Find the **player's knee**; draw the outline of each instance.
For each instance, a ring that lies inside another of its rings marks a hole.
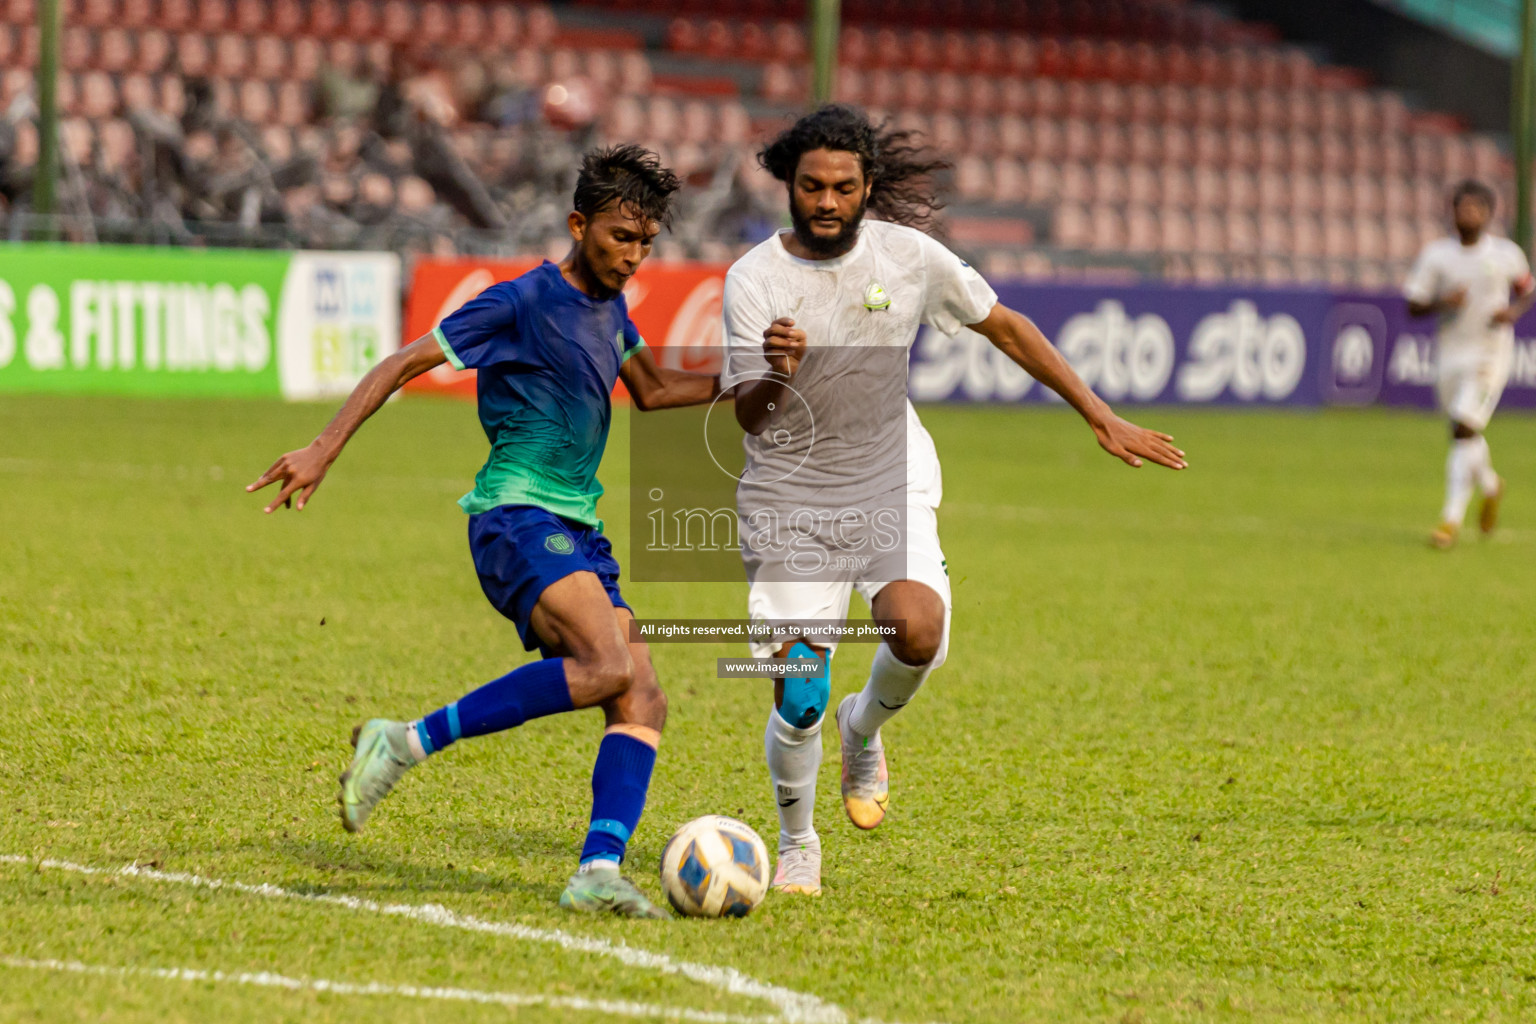
[[[947,652],[947,641],[944,619],[940,618],[936,621],[926,622],[909,620],[905,637],[899,641],[890,641],[891,652],[899,661],[911,666],[929,666],[937,669]]]
[[[818,677],[790,677],[784,679],[779,710],[780,717],[796,728],[803,729],[811,728],[823,717],[830,701],[830,669],[824,669]],[[810,659],[818,656],[816,651],[804,643],[796,643],[787,654],[792,659]],[[825,666],[829,658],[824,652],[819,655]]]
[[[1454,439],[1461,440],[1466,440],[1474,438],[1477,433],[1474,429],[1460,422],[1452,422],[1452,435]]]
[[[823,717],[830,701],[830,681],[826,678],[812,678],[801,677],[785,679],[783,697],[779,707],[779,715],[792,726],[801,729],[811,728]]]

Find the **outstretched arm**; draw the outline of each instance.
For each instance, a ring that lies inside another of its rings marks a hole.
[[[635,349],[621,367],[620,375],[637,409],[647,411],[709,403],[720,394],[719,376],[660,367],[648,345]]]
[[[353,391],[341,409],[313,442],[306,447],[283,455],[246,490],[251,493],[278,481],[282,482],[281,490],[263,512],[270,513],[284,505],[292,506],[292,498],[297,493],[297,510],[303,508],[347,442],[365,420],[378,410],[391,395],[411,379],[444,363],[446,356],[435,337],[429,334],[392,354],[367,373]]]
[[[1060,353],[1026,316],[997,303],[984,321],[970,326],[1035,378],[1056,392],[1084,417],[1105,450],[1133,467],[1141,467],[1143,457],[1171,469],[1187,468],[1184,453],[1172,445],[1172,436],[1139,427],[1121,418],[1086,385]]]

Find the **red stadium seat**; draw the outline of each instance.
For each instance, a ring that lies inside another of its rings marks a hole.
[[[1195,235],[1193,224],[1189,215],[1181,209],[1165,209],[1160,213],[1158,250],[1167,253],[1186,253],[1194,249]]]
[[[1264,252],[1274,254],[1290,252],[1293,246],[1293,242],[1290,217],[1276,210],[1271,210],[1262,214],[1258,223],[1258,241]]]
[[[1028,116],[1035,112],[1034,98],[1028,83],[1016,78],[1008,78],[1001,81],[998,90],[997,110],[1004,114]]]
[[[300,34],[305,28],[305,11],[300,0],[272,0],[271,18],[269,31],[278,36],[290,39]]]
[[[1069,162],[1062,165],[1060,169],[1059,195],[1062,202],[1085,204],[1093,200],[1093,182],[1091,174],[1082,163]]]
[[[1182,164],[1165,164],[1158,171],[1158,192],[1164,207],[1176,207],[1186,209],[1195,203],[1195,182],[1187,167]]]
[[[1127,208],[1125,220],[1126,230],[1125,248],[1132,253],[1147,253],[1157,251],[1161,240],[1157,217],[1147,205],[1132,205]]]
[[[1024,166],[1026,195],[1027,201],[1043,205],[1056,203],[1060,199],[1061,191],[1061,178],[1058,164],[1053,161],[1042,159],[1032,159]]]
[[[1161,133],[1161,161],[1165,166],[1171,164],[1187,168],[1193,160],[1193,146],[1190,133],[1182,127],[1171,126],[1163,129]]]
[[[994,200],[999,203],[1012,203],[1027,202],[1031,200],[1031,183],[1027,169],[1016,160],[1004,158],[992,162],[992,169]]]
[[[1152,207],[1159,203],[1160,189],[1158,175],[1149,165],[1133,163],[1126,167],[1126,200],[1128,204]]]
[[[1113,207],[1095,204],[1090,210],[1090,227],[1089,248],[1102,252],[1111,252],[1122,251],[1126,248],[1127,236],[1125,222],[1118,210]]]
[[[1247,255],[1258,254],[1261,250],[1259,231],[1251,214],[1241,210],[1229,210],[1224,221],[1224,234],[1223,247],[1229,253]]]
[[[140,74],[128,74],[121,79],[120,91],[122,106],[125,111],[153,109],[155,105],[154,87],[148,76]]]
[[[149,27],[153,23],[154,7],[152,0],[123,0],[116,18],[116,24],[128,29],[141,29]]]
[[[524,24],[516,9],[506,3],[498,3],[485,18],[485,40],[492,51],[503,51],[520,45],[524,39]],[[461,7],[458,20],[465,20],[468,16]],[[463,25],[456,25],[455,32],[467,31]]]
[[[1252,170],[1260,165],[1260,144],[1258,136],[1253,132],[1235,128],[1227,131],[1227,161],[1229,165],[1240,171]]]
[[[1085,208],[1080,204],[1072,202],[1065,202],[1056,208],[1053,229],[1053,239],[1057,245],[1066,248],[1085,248],[1092,237],[1092,226]]]
[[[1078,120],[1069,120],[1064,122],[1063,143],[1063,155],[1067,160],[1079,162],[1090,160],[1096,156],[1097,141],[1095,129],[1089,122]]]
[[[1215,166],[1209,163],[1196,162],[1193,172],[1194,201],[1192,207],[1196,213],[1209,212],[1226,205],[1228,197],[1227,176]]]
[[[806,59],[807,47],[803,31],[795,24],[788,22],[779,22],[774,26],[770,35],[771,48],[774,59],[796,62]]]
[[[1260,205],[1257,178],[1250,172],[1241,169],[1229,171],[1226,175],[1226,204],[1230,209],[1249,213],[1257,211]]]
[[[217,37],[214,46],[213,57],[214,65],[220,74],[235,78],[242,77],[246,72],[250,57],[249,47],[244,37],[231,33],[224,33]]]
[[[955,185],[958,195],[963,199],[970,201],[991,201],[993,197],[993,181],[987,161],[978,157],[966,156],[955,162]]]
[[[1281,213],[1290,207],[1290,185],[1285,174],[1272,167],[1260,171],[1256,180],[1256,192],[1258,208],[1266,212]]]
[[[1124,204],[1128,197],[1128,186],[1124,169],[1119,164],[1108,162],[1100,162],[1092,165],[1093,197],[1096,203],[1119,205]]]
[[[223,31],[232,24],[232,12],[229,0],[199,0],[195,25],[196,30],[207,33],[215,33]]]

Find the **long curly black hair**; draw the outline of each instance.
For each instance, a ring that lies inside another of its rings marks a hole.
[[[936,175],[951,166],[921,144],[913,132],[889,128],[888,123],[874,124],[862,110],[843,104],[827,104],[803,116],[766,145],[758,154],[759,163],[779,181],[792,182],[801,156],[808,151],[823,149],[851,152],[859,157],[867,180],[872,183],[867,208],[878,218],[926,230],[933,226],[934,216],[944,203],[937,189]]]

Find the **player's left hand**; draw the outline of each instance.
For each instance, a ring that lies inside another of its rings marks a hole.
[[[795,321],[787,316],[775,320],[764,332],[764,351],[773,369],[790,378],[796,373],[805,355],[808,338],[803,330],[795,326]]]
[[[1105,451],[1135,468],[1141,467],[1145,458],[1168,468],[1177,470],[1188,468],[1185,453],[1172,444],[1173,439],[1170,435],[1143,428],[1112,414],[1104,425],[1093,427],[1098,441]]]
[[[1511,307],[1506,307],[1493,314],[1490,320],[1490,326],[1509,326],[1514,324],[1517,318],[1516,311]]]

